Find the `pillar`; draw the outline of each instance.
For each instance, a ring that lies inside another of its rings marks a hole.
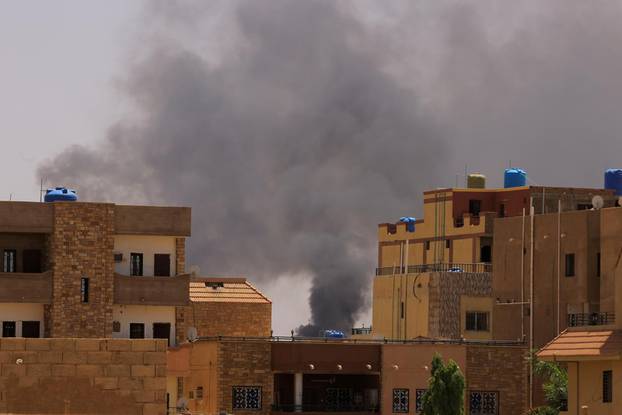
[[[303,373],[295,373],[294,382],[294,396],[295,412],[302,412],[303,396]]]

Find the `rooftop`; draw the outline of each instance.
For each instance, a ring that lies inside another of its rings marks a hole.
[[[190,300],[193,302],[218,302],[241,303],[264,303],[268,304],[272,302],[264,295],[244,278],[238,277],[194,277],[190,282]]]
[[[609,358],[617,359],[621,357],[622,353],[622,330],[616,330],[611,326],[601,326],[593,328],[589,327],[569,328],[543,347],[537,354],[538,357],[545,360],[573,360],[577,359],[584,360],[590,359]]]

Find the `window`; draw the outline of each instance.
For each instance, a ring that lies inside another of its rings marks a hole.
[[[39,338],[40,336],[40,322],[38,321],[23,321],[22,324],[22,337],[29,338]]]
[[[447,239],[445,242],[445,247],[448,249],[452,248],[451,247],[451,240]]]
[[[82,278],[81,279],[81,287],[80,285],[81,301],[83,303],[88,303],[89,301],[89,278],[84,277]]]
[[[590,202],[589,204],[585,203],[578,203],[577,206],[577,210],[589,210],[592,208],[592,204]]]
[[[154,254],[154,276],[170,276],[170,254]]]
[[[480,251],[480,262],[487,263],[493,262],[492,261],[492,255],[491,246],[489,245],[482,245]]]
[[[488,391],[471,391],[469,395],[469,415],[498,415],[498,392]]]
[[[570,277],[575,276],[575,254],[571,253],[573,254],[566,254],[565,257],[565,275],[566,277]]]
[[[3,265],[3,272],[16,272],[16,262],[17,254],[16,250],[4,250]]]
[[[469,213],[473,216],[479,216],[481,209],[481,200],[478,200],[473,199],[469,200]]]
[[[119,333],[121,330],[121,323],[118,321],[113,321],[113,332],[115,333]]]
[[[416,389],[416,396],[415,413],[421,413],[423,410],[423,397],[424,395],[427,391],[427,389]]]
[[[400,305],[400,311],[401,319],[404,319],[404,302],[401,302]]]
[[[465,330],[470,331],[488,331],[488,312],[466,312],[466,319]]]
[[[178,401],[184,396],[183,392],[184,388],[184,378],[182,377],[177,377],[177,396]]]
[[[197,387],[195,397],[196,395],[196,399],[203,399],[203,388],[204,387],[201,386]]]
[[[602,403],[612,403],[612,394],[613,390],[612,385],[612,370],[603,371],[602,386],[603,390]]]
[[[130,256],[130,275],[133,276],[142,276],[143,274],[143,254],[141,253],[131,253]]]
[[[599,277],[601,276],[601,256],[600,252],[597,253],[596,264],[596,276]]]
[[[2,324],[2,337],[16,337],[16,322],[14,321],[4,321]]]
[[[258,386],[234,386],[232,389],[233,405],[233,409],[261,410],[262,406],[262,388]]]
[[[392,409],[393,407],[392,413],[409,413],[409,389],[393,389],[393,402]]]
[[[430,250],[430,241],[425,241],[425,248],[426,250]]]
[[[145,338],[144,333],[144,324],[142,323],[130,323],[130,339],[141,339]]]
[[[340,412],[344,410],[348,410],[352,408],[353,402],[353,390],[350,388],[345,388],[343,387],[339,388],[331,387],[326,389],[326,409],[330,412]]]
[[[156,339],[167,339],[169,343],[169,347],[170,345],[170,334],[171,324],[169,323],[154,323],[153,326],[153,338]]]
[[[42,271],[41,262],[42,264],[41,257],[41,251],[39,250],[27,249],[29,250],[24,250],[22,255],[23,271],[25,273],[39,273]]]
[[[505,204],[500,204],[499,211],[499,218],[504,218],[506,215],[505,208]]]

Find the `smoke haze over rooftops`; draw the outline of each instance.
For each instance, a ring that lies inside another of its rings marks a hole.
[[[455,174],[463,172],[464,164],[489,175],[493,185],[498,183],[509,160],[525,169],[538,184],[600,186],[603,168],[620,166],[622,118],[622,41],[621,11],[619,3],[568,1],[543,4],[536,0],[504,5],[492,1],[358,2],[265,0],[232,2],[154,2],[144,10],[144,27],[133,48],[136,52],[120,85],[137,110],[112,127],[96,148],[72,146],[39,168],[48,181],[78,188],[83,199],[192,205],[193,233],[189,262],[198,263],[204,273],[235,273],[266,281],[281,275],[303,274],[311,279],[311,324],[301,331],[313,334],[320,328],[348,328],[368,307],[369,285],[375,264],[376,224],[420,211],[420,192],[427,188],[454,185]]]

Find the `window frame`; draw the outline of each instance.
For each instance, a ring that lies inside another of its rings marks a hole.
[[[6,321],[2,321],[2,338],[12,338],[17,337],[17,322],[8,320]],[[6,334],[9,329],[10,331],[10,327],[12,323],[12,325],[13,335],[8,335]]]
[[[410,407],[410,390],[407,388],[393,388],[392,393],[392,413],[409,413]],[[399,402],[405,398],[405,407],[403,402]]]
[[[486,311],[465,311],[465,325],[464,327],[465,331],[474,332],[490,332],[490,312]],[[480,328],[480,322],[481,316],[484,316],[485,324],[485,328]],[[470,324],[469,323],[469,315],[473,315],[473,319],[474,317],[472,328],[469,328]]]
[[[233,385],[232,388],[232,409],[235,411],[261,411],[263,406],[263,393],[262,386],[254,385]],[[257,407],[249,407],[248,402],[248,392],[252,390],[256,390],[258,396],[257,403]],[[237,406],[236,398],[239,392],[243,392],[244,396],[244,406]]]
[[[130,276],[144,276],[144,255],[143,253],[135,252],[131,252],[130,255]],[[139,258],[138,267],[137,271],[135,268],[135,262],[134,258]]]
[[[500,399],[500,395],[499,391],[468,390],[468,413],[471,415],[499,415]],[[494,412],[486,411],[484,407],[484,400],[486,397],[486,395],[494,396]],[[482,409],[479,411],[473,409],[473,395],[479,394],[481,402]]]
[[[37,320],[31,320],[29,321],[22,321],[21,326],[22,324],[22,337],[27,338],[41,338],[41,322]],[[37,329],[37,336],[26,336],[25,330],[25,326],[27,326],[31,324],[34,326],[36,323]]]
[[[129,323],[129,330],[128,334],[130,339],[144,339],[145,337],[145,325],[144,323],[132,322],[133,323]],[[132,337],[133,335],[133,327],[142,327],[142,337]]]
[[[3,272],[8,273],[13,273],[17,272],[17,249],[3,249]],[[7,261],[8,258],[10,258],[10,267],[9,264]],[[8,257],[7,254],[11,254]]]
[[[602,403],[613,403],[613,370],[606,370],[602,372]]]
[[[565,268],[564,273],[565,277],[572,277],[576,276],[576,257],[574,253],[566,253],[565,256]]]
[[[165,253],[155,253],[154,256],[154,266],[153,271],[154,269],[153,275],[159,277],[170,277],[171,275],[171,254]],[[158,259],[160,257],[166,257],[168,261],[167,269],[168,271],[167,273],[163,273],[160,269],[158,265],[159,264]]]
[[[427,391],[427,389],[416,389],[415,398],[415,413],[422,413],[423,411],[423,397]]]
[[[80,291],[81,303],[84,304],[88,304],[90,300],[90,281],[88,277],[81,277],[80,284]]]

